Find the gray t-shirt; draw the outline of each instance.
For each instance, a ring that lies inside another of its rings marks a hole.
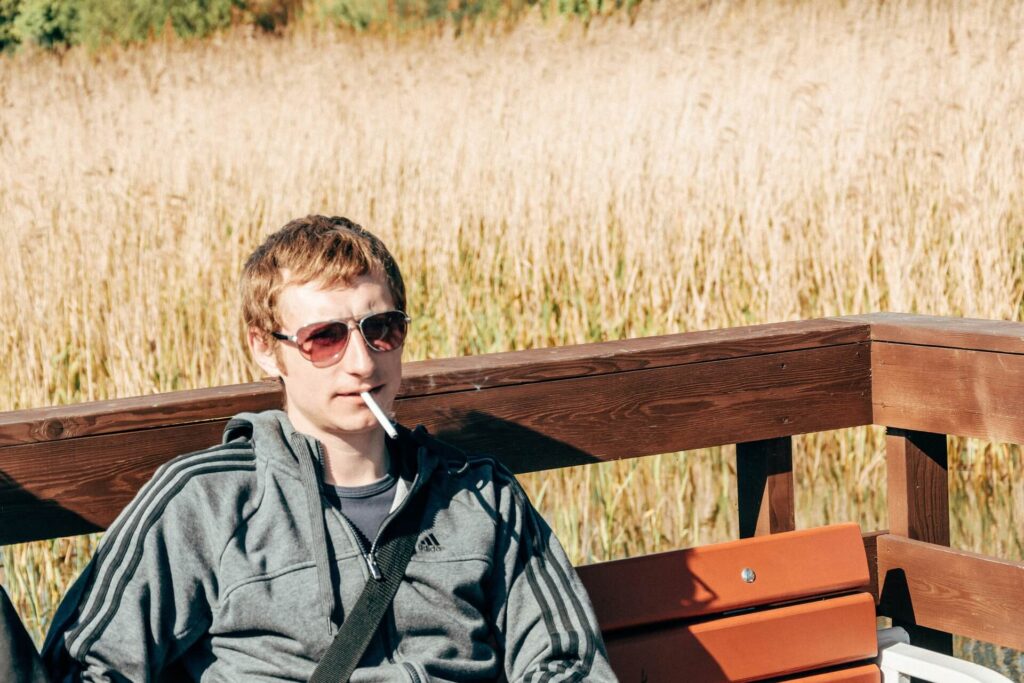
[[[365,549],[369,549],[383,521],[390,512],[395,497],[397,478],[393,473],[388,473],[384,478],[364,486],[352,487],[332,486],[337,497],[336,503],[345,517],[350,521]]]

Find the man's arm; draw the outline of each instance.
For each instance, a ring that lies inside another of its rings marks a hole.
[[[228,500],[218,500],[208,485],[211,476],[223,471],[254,468],[251,452],[228,445],[178,458],[161,467],[109,529],[89,566],[65,597],[52,624],[42,652],[55,680],[94,681],[153,680],[207,631],[211,620],[211,604],[216,602],[215,572],[224,535],[224,515],[237,514]]]
[[[499,538],[495,558],[495,578],[492,588],[492,612],[496,633],[505,653],[505,675],[511,683],[538,680],[553,681],[615,681],[590,602],[580,581],[554,534],[533,507],[512,475],[502,472],[497,479],[501,492]]]

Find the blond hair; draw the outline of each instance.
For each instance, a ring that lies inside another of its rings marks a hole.
[[[268,344],[274,340],[269,334],[280,330],[282,324],[277,309],[278,297],[286,285],[319,282],[325,287],[348,287],[356,278],[366,275],[377,278],[387,284],[396,308],[404,311],[406,302],[404,282],[394,258],[379,238],[347,218],[311,215],[290,222],[267,238],[247,259],[240,280],[242,315],[246,328],[258,330]]]

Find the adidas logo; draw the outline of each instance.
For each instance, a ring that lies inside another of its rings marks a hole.
[[[429,533],[422,537],[417,546],[417,552],[435,552],[442,551],[444,548],[437,540],[433,533]]]

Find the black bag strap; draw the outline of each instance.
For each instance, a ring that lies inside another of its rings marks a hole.
[[[406,568],[413,554],[420,530],[426,494],[421,493],[407,503],[407,507],[390,525],[388,538],[380,544],[375,554],[375,558],[380,569],[381,579],[370,578],[351,611],[347,614],[338,632],[311,676],[310,683],[347,683],[370,642],[404,578]]]

